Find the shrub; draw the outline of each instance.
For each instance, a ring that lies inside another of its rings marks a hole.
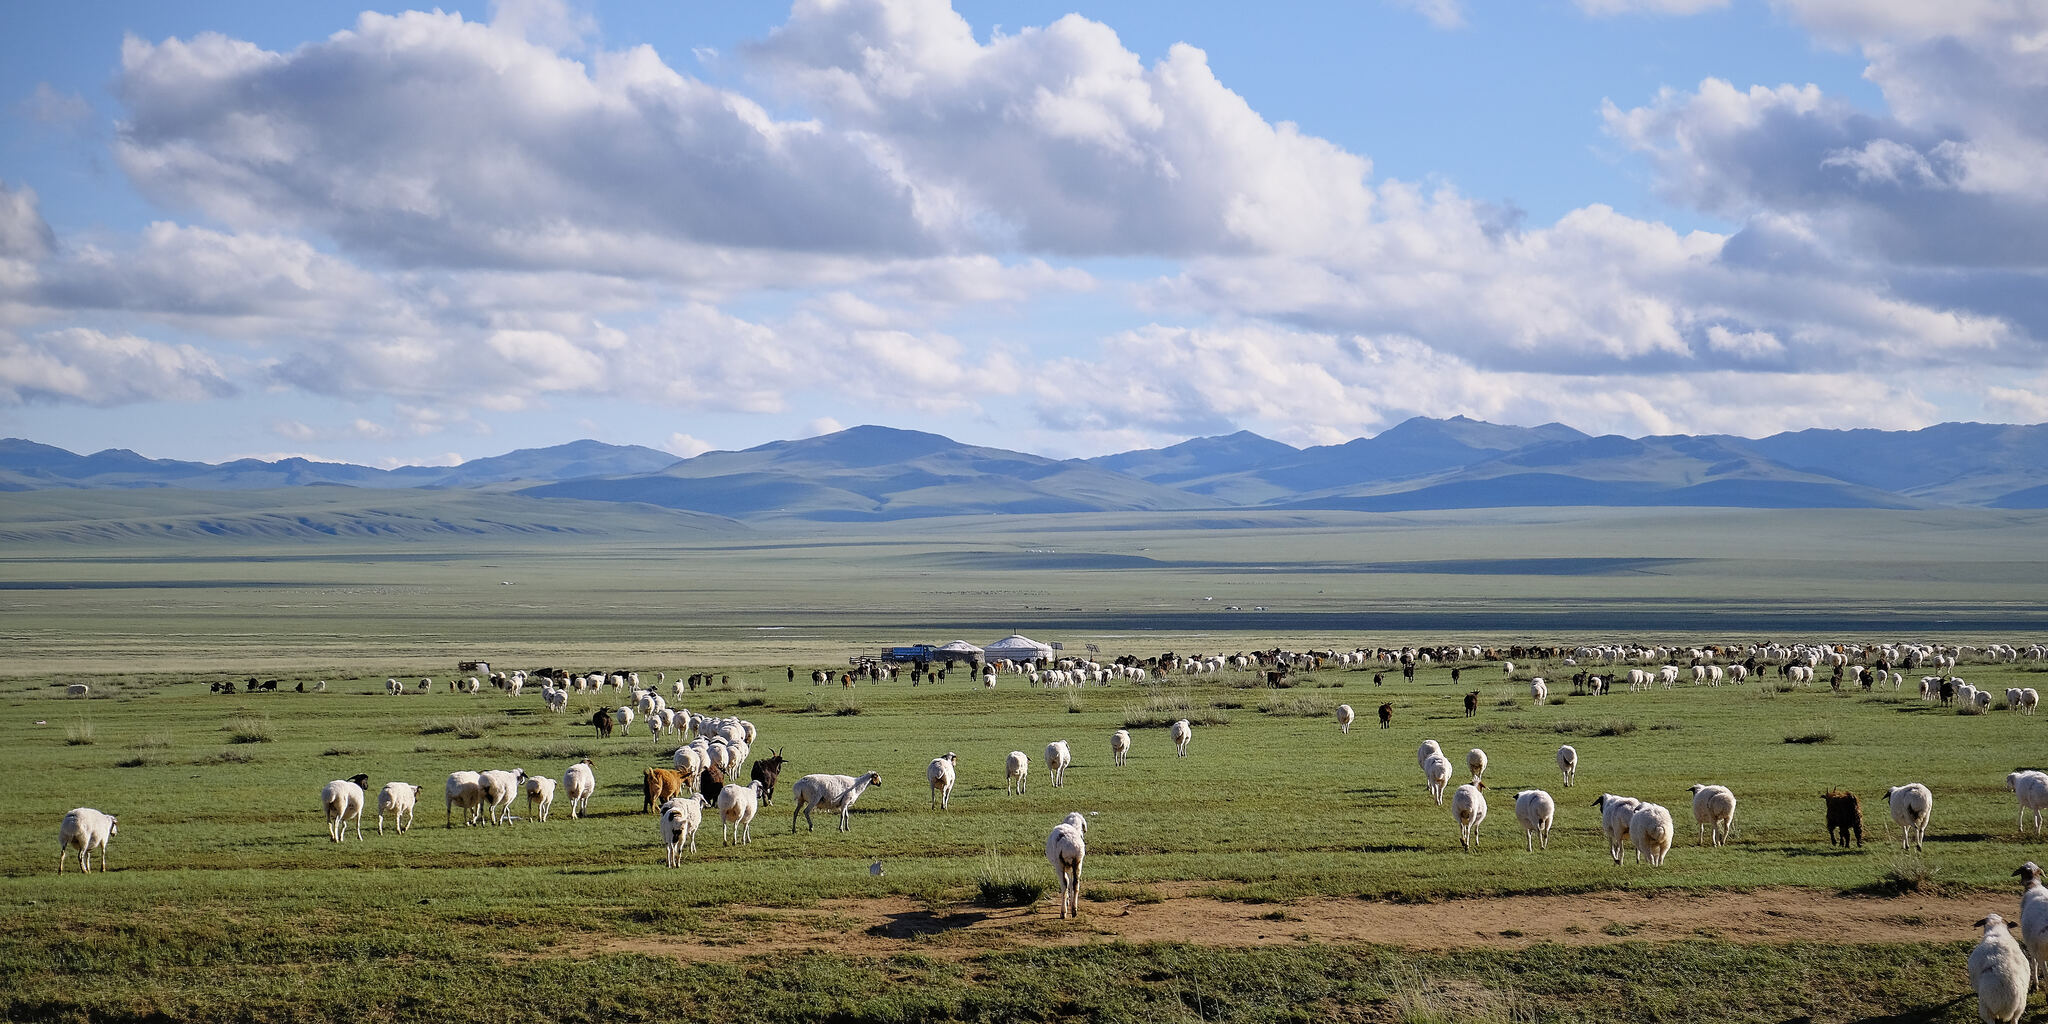
[[[212,766],[253,763],[256,759],[253,755],[245,752],[229,750],[223,750],[214,754],[195,760],[194,764],[200,766]]]
[[[1783,739],[1786,744],[1816,744],[1832,742],[1836,737],[1835,730],[1831,724],[1823,724],[1822,726],[1804,733],[1788,735]]]
[[[1034,904],[1042,897],[1046,888],[1044,881],[1011,861],[999,855],[994,846],[988,847],[976,876],[978,900],[982,905],[994,907],[1026,906]]]
[[[271,721],[266,718],[244,716],[230,720],[222,729],[229,733],[230,742],[239,744],[273,741]]]
[[[159,751],[167,749],[172,745],[172,733],[160,730],[149,733],[132,744],[132,749],[139,751]]]
[[[80,721],[65,727],[66,745],[93,745],[96,741],[96,734],[94,725],[90,722]]]
[[[500,723],[487,716],[477,715],[471,715],[452,718],[439,718],[427,720],[420,729],[420,735],[432,735],[454,733],[458,738],[469,739],[479,739],[491,728]]]

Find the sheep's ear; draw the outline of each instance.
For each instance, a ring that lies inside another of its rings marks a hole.
[[[1974,922],[1973,926],[1981,928],[1988,924],[1989,918],[1980,919]]]

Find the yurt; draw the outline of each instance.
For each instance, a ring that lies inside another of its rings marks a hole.
[[[1014,634],[1003,639],[987,645],[982,649],[984,658],[990,662],[1005,661],[1021,663],[1043,658],[1051,658],[1055,652],[1051,646],[1025,637],[1019,634]]]

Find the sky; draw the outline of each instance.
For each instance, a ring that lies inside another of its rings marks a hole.
[[[440,464],[587,437],[693,455],[875,423],[1054,456],[1089,456],[1247,429],[1301,447],[1369,436],[1418,414],[1640,435],[2048,421],[2048,0],[1372,0],[1293,4],[883,0],[628,3],[519,0],[418,11],[349,2],[12,4],[0,36],[0,433],[67,447],[203,460],[294,455],[375,465]]]

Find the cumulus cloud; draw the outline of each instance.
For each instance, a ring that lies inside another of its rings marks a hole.
[[[671,434],[661,446],[664,450],[683,459],[688,459],[712,450],[716,446],[686,433],[676,432]]]
[[[191,345],[170,345],[131,335],[114,335],[76,326],[20,338],[0,333],[0,404],[16,405],[35,402],[70,401],[103,407],[159,400],[186,401],[226,397],[236,391],[212,357]]]
[[[1610,16],[1635,13],[1684,16],[1726,7],[1729,0],[1573,0],[1577,7],[1587,14],[1595,16]]]

